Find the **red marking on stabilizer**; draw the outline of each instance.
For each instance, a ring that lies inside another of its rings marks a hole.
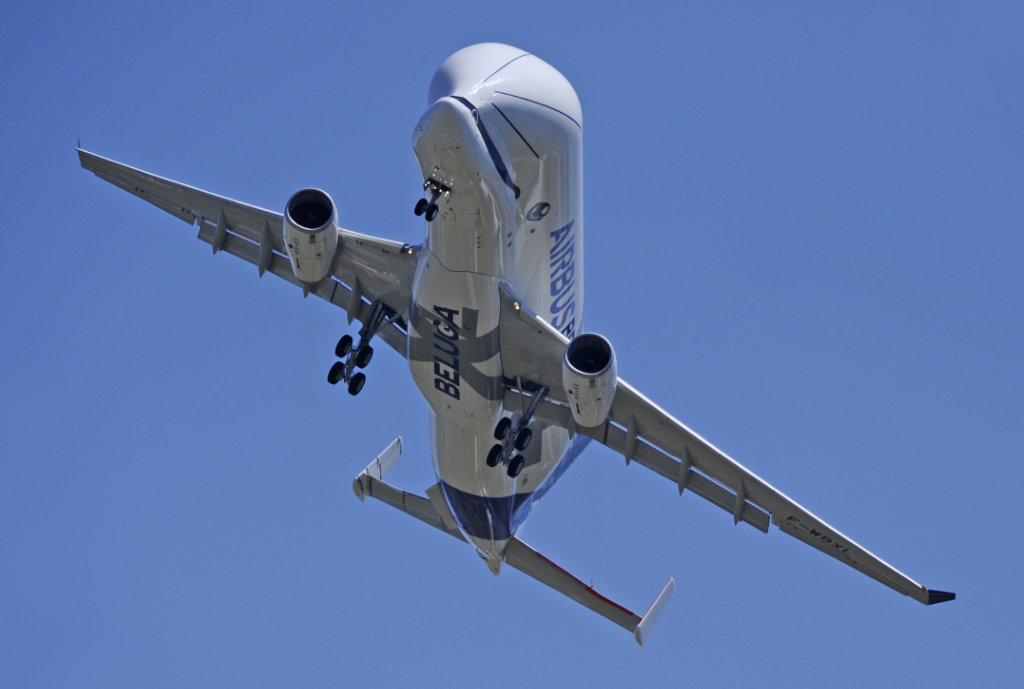
[[[594,589],[592,585],[588,585],[570,572],[548,558],[538,551],[535,551],[541,558],[573,579],[587,589],[589,593],[602,601],[615,607],[631,616],[638,617],[635,613],[603,595]]]
[[[587,588],[589,592],[597,598],[605,602],[634,617],[638,617],[635,613],[603,595],[597,591],[592,586],[588,586]]]

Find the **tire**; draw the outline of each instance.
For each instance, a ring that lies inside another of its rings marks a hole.
[[[426,199],[422,198],[417,201],[414,210],[414,214],[417,216],[422,216],[427,210],[429,203]]]
[[[343,377],[345,366],[341,361],[334,363],[329,371],[327,378],[328,382],[332,385],[336,385]]]
[[[364,368],[369,364],[372,359],[374,351],[372,347],[367,345],[358,350],[355,356],[355,365],[359,368]]]
[[[488,467],[495,467],[499,463],[503,447],[499,444],[495,444],[490,450],[486,458],[486,463]]]
[[[343,335],[340,339],[336,347],[335,354],[340,359],[345,358],[352,349],[353,338],[349,335]]]
[[[515,449],[521,452],[525,451],[531,443],[533,432],[527,427],[520,430],[515,439]]]
[[[525,460],[522,455],[516,455],[509,463],[507,473],[509,477],[516,478],[521,472],[525,465]]]
[[[348,393],[354,396],[358,395],[365,385],[366,377],[364,373],[356,373],[351,379],[348,386]]]
[[[496,425],[494,432],[494,438],[499,441],[503,441],[509,433],[512,424],[511,419],[507,417],[503,417]]]
[[[425,212],[425,217],[428,222],[433,221],[439,211],[438,205],[434,204],[430,204],[427,208]]]

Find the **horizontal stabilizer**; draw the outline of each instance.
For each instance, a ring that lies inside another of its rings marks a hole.
[[[639,644],[643,645],[674,591],[674,582],[671,578],[642,617],[605,597],[518,539],[512,537],[505,553],[505,562],[632,632]],[[438,483],[427,490],[427,498],[401,490],[383,480],[403,451],[402,439],[398,437],[357,476],[353,483],[353,489],[357,497],[364,502],[368,496],[377,499],[461,540],[465,540],[459,530]]]
[[[670,579],[643,618],[604,596],[517,538],[512,538],[504,555],[506,563],[545,584],[633,633],[640,646],[649,638],[650,632],[674,591],[674,580]]]
[[[435,503],[439,498],[442,502],[439,485],[432,486],[427,492],[431,499],[426,498],[397,488],[382,479],[401,455],[403,446],[401,437],[398,437],[353,480],[353,490],[358,498],[365,502],[366,497],[372,497],[412,516],[427,524],[460,540],[464,540],[447,508],[440,511]]]

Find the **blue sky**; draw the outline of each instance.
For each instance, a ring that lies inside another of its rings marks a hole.
[[[554,684],[573,686],[963,686],[1001,683],[1020,670],[1020,525],[1024,224],[1022,9],[1015,3],[869,3],[857,7],[815,3],[517,4],[225,3],[215,1],[148,6],[124,2],[22,4],[6,9],[0,45],[7,255],[0,294],[3,413],[0,417],[0,685],[12,687],[435,686]],[[587,327],[613,340],[622,377],[773,484],[923,584],[959,593],[957,602],[925,609],[780,533],[734,527],[727,514],[602,448],[593,447],[534,511],[522,538],[626,606],[643,610],[670,575],[678,590],[648,645],[513,570],[493,578],[470,549],[379,504],[360,504],[350,491],[353,476],[399,433],[407,444],[393,481],[420,492],[432,483],[425,410],[401,358],[381,349],[358,400],[324,382],[345,316],[195,239],[196,230],[79,169],[74,145],[250,203],[277,209],[303,185],[326,188],[349,229],[418,243],[424,226],[411,212],[420,181],[409,141],[434,70],[451,51],[486,39],[516,44],[557,66],[577,88],[584,109]]]

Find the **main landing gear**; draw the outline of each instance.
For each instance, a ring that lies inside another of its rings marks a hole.
[[[534,393],[530,404],[515,423],[511,417],[503,417],[497,422],[494,432],[494,437],[498,442],[490,450],[485,461],[489,467],[496,467],[499,463],[506,465],[506,472],[509,477],[515,478],[520,474],[525,465],[525,458],[521,453],[526,451],[532,440],[533,433],[529,426],[538,405],[546,396],[548,392],[548,388],[542,388]]]
[[[354,346],[353,337],[347,334],[341,337],[335,349],[335,354],[340,360],[333,364],[326,379],[332,386],[344,380],[351,395],[356,395],[365,387],[366,375],[361,371],[353,373],[357,369],[364,369],[372,359],[374,351],[369,343],[373,336],[396,317],[395,312],[377,300],[373,306],[373,310],[370,317],[359,331],[359,342]]]
[[[423,215],[428,222],[433,221],[440,210],[436,202],[442,195],[446,195],[450,193],[451,189],[442,183],[432,178],[430,178],[424,182],[424,189],[430,198],[422,198],[417,201],[414,210],[415,215],[419,216]]]

